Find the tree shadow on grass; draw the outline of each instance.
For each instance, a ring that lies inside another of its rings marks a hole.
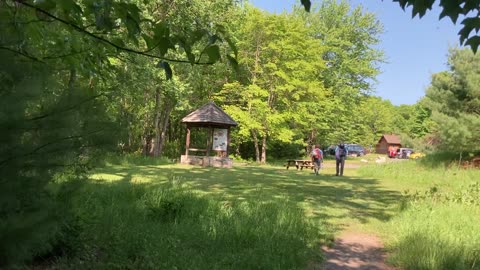
[[[308,216],[327,225],[332,233],[342,230],[349,223],[356,223],[365,224],[372,220],[388,221],[392,215],[392,208],[401,198],[400,192],[383,189],[378,179],[350,177],[344,176],[338,177],[324,173],[315,177],[309,170],[286,170],[280,167],[235,167],[231,169],[197,167],[177,165],[162,165],[160,166],[133,166],[129,167],[115,166],[99,169],[97,176],[108,176],[122,181],[135,182],[142,182],[147,181],[154,185],[161,185],[173,179],[205,194],[217,196],[226,201],[241,200],[254,200],[268,202],[288,199],[305,208]]]
[[[69,216],[64,218],[64,226],[61,239],[49,250],[35,258],[31,265],[31,269],[109,269],[113,268],[134,269],[302,269],[315,252],[313,243],[318,241],[317,229],[305,221],[304,213],[292,204],[267,204],[252,202],[248,204],[233,203],[227,206],[216,200],[190,192],[190,190],[170,183],[131,183],[140,174],[147,174],[148,168],[132,168],[125,170],[115,166],[114,176],[124,177],[113,181],[95,180],[85,182],[70,199]]]

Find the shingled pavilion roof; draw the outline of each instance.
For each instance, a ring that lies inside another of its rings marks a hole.
[[[398,138],[400,137],[394,134],[386,134],[382,136],[385,138],[385,139],[387,143],[392,144],[400,144],[401,142],[400,138]]]
[[[234,120],[219,107],[213,102],[209,102],[200,108],[192,112],[183,118],[181,122],[189,125],[200,126],[236,126],[239,124]]]

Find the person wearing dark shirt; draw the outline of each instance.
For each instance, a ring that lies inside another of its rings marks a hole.
[[[340,143],[335,149],[336,169],[336,176],[343,176],[345,161],[346,157],[348,154],[348,150],[346,146],[342,143]]]

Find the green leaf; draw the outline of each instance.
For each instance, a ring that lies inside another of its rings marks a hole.
[[[175,49],[174,45],[172,43],[170,36],[170,31],[168,25],[163,22],[156,25],[155,24],[154,33],[154,38],[153,36],[154,42],[154,46],[158,47],[159,51],[162,56],[166,54],[167,53],[169,49]]]
[[[463,44],[468,37],[470,33],[470,32],[474,29],[466,26],[464,26],[458,33],[458,34],[460,38],[460,43]]]
[[[464,4],[463,10],[464,8],[463,14],[467,14],[471,11],[477,9],[479,9],[480,4],[480,0],[466,0]]]
[[[141,20],[140,14],[141,12],[137,5],[133,4],[124,3],[124,1],[120,2],[121,3],[114,2],[115,10],[119,18],[125,18],[128,16],[132,17],[135,21],[140,22]]]
[[[130,37],[134,37],[138,34],[139,34],[141,30],[139,25],[138,23],[132,16],[128,15],[127,15],[125,19],[125,26],[127,27],[128,33]]]
[[[113,29],[113,23],[110,17],[106,16],[105,16],[101,13],[97,14],[96,15],[96,25],[97,29],[101,30],[110,31]]]
[[[460,5],[461,4],[457,1],[447,0],[441,0],[440,2],[440,6],[444,8],[443,9],[439,17],[440,20],[446,16],[447,16],[451,19],[453,23],[457,23],[456,22],[458,18],[459,14],[462,14],[463,10]]]
[[[168,62],[161,60],[157,63],[157,67],[159,68],[163,68],[165,70],[165,74],[167,79],[168,80],[172,79],[173,73],[171,68]]]
[[[65,11],[74,11],[76,12],[81,11],[81,7],[77,4],[76,4],[74,0],[59,0],[57,2],[61,8]]]
[[[211,45],[217,42],[218,41],[222,42],[220,41],[222,41],[220,37],[217,35],[213,35],[209,37],[208,44]]]
[[[200,40],[206,35],[208,34],[207,30],[203,29],[199,29],[197,30],[196,30],[191,34],[190,39],[191,44],[194,44]]]
[[[226,37],[223,38],[226,40],[229,45],[230,49],[232,49],[234,53],[235,57],[238,57],[238,49],[234,43],[230,38]]]
[[[413,3],[412,18],[416,16],[418,14],[420,18],[424,16],[426,13],[427,9],[430,10],[432,9],[432,6],[435,0],[415,0],[414,5]]]
[[[157,45],[161,55],[163,56],[164,55],[168,52],[169,49],[175,49],[175,48],[171,42],[169,38],[160,38],[156,40],[155,41],[156,45]]]
[[[473,17],[471,18],[467,18],[465,19],[460,23],[465,26],[463,27],[458,33],[460,37],[460,43],[462,43],[463,44],[474,28],[477,33],[480,29],[480,18]]]
[[[462,24],[466,27],[472,28],[473,30],[474,28],[477,33],[480,29],[480,18],[478,17],[471,17],[464,19],[461,24]]]
[[[465,45],[470,46],[473,52],[476,54],[477,51],[480,44],[480,36],[474,36],[470,38],[465,42]]]
[[[139,22],[141,20],[140,15],[141,12],[137,5],[130,3],[132,4],[126,4],[126,7],[128,11],[130,16],[137,22]]]
[[[35,6],[41,9],[48,11],[54,9],[56,6],[56,1],[50,0],[35,0],[34,3]]]
[[[58,3],[60,7],[67,16],[72,19],[76,22],[80,22],[80,19],[83,13],[83,11],[81,7],[72,0],[60,0],[62,1],[58,1]]]
[[[168,26],[166,23],[162,22],[155,25],[153,30],[154,32],[154,39],[162,38],[167,37],[170,35],[170,31]]]
[[[112,39],[112,43],[113,43],[118,46],[121,47],[125,47],[125,44],[122,38],[120,38],[116,37],[118,38],[114,38]]]
[[[238,67],[238,63],[236,59],[236,58],[233,57],[229,55],[227,55],[227,58],[229,63],[236,72],[238,72],[239,68]]]
[[[149,36],[146,34],[142,34],[142,36],[146,44],[148,49],[151,50],[154,48],[155,44],[154,39]]]
[[[189,61],[191,64],[195,64],[196,61],[195,56],[192,52],[191,43],[187,42],[187,40],[186,38],[182,36],[176,35],[171,38],[171,42],[174,44],[176,43],[180,45],[180,46],[185,52]]]
[[[56,2],[52,0],[35,0],[34,3],[35,6],[44,11],[52,11],[56,6]],[[45,21],[52,21],[52,18],[51,18],[39,10],[35,10],[36,17],[40,20]]]
[[[195,56],[191,51],[191,49],[188,45],[187,47],[184,47],[185,52],[189,61],[192,65],[195,64],[196,61]]]
[[[311,5],[311,1],[309,0],[301,0],[301,3],[304,7],[307,12],[310,12]]]
[[[205,49],[205,53],[207,54],[209,58],[209,62],[211,63],[215,63],[216,62],[221,58],[220,54],[220,50],[218,45],[210,45]]]
[[[222,25],[218,25],[217,27],[217,31],[222,34],[223,39],[225,39],[229,45],[230,49],[232,49],[236,58],[238,55],[238,50],[235,44],[230,38],[224,26]]]
[[[400,6],[404,11],[405,9],[408,3],[409,6],[410,5],[413,3],[410,3],[406,0],[393,0],[393,2],[398,2]]]

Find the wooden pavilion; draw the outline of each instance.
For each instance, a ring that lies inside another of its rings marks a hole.
[[[200,108],[192,112],[183,118],[181,122],[186,124],[187,130],[185,155],[181,155],[181,163],[186,164],[229,168],[232,167],[232,159],[228,157],[229,155],[230,133],[230,128],[239,125],[232,118],[213,102],[209,102]],[[190,146],[190,141],[192,128],[204,128],[208,129],[206,149],[192,148]],[[191,154],[195,152],[195,156]],[[211,153],[215,153],[214,157]]]

